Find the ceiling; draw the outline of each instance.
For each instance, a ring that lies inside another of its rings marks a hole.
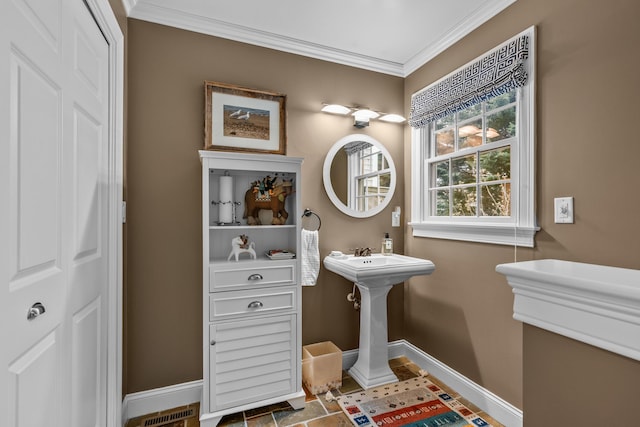
[[[324,60],[392,75],[405,77],[517,0],[263,0],[230,1],[226,0],[123,0],[129,17]]]

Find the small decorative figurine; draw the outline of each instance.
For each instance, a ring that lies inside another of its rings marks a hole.
[[[272,211],[273,214],[272,225],[281,225],[285,224],[288,217],[288,213],[285,209],[285,203],[286,197],[293,193],[294,189],[293,184],[291,180],[280,179],[279,177],[273,178],[267,176],[260,181],[254,181],[245,195],[245,209],[243,217],[247,219],[247,224],[252,225],[258,225],[261,223],[258,215],[259,210],[263,209]]]
[[[231,242],[232,250],[228,257],[228,261],[234,256],[237,263],[240,254],[246,253],[250,254],[251,258],[256,259],[255,245],[254,242],[248,242],[248,236],[244,235],[241,235],[234,238]]]

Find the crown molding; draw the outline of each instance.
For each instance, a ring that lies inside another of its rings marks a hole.
[[[392,75],[403,77],[403,65],[398,63],[329,47],[250,28],[170,8],[144,3],[136,4],[138,0],[124,0],[131,3],[129,17],[200,33],[304,56]]]
[[[138,1],[139,0],[122,0],[122,3],[124,7],[126,15],[129,17],[133,9],[136,5]]]
[[[208,17],[197,15],[172,8],[137,0],[122,0],[128,17],[236,41],[313,58],[400,77],[406,77],[517,0],[495,0],[488,2],[461,21],[450,31],[444,34],[439,40],[425,48],[405,63],[395,62],[330,47],[230,23]]]
[[[403,65],[403,77],[406,77],[447,49],[506,8],[518,0],[495,0],[477,9],[473,14],[469,15],[462,20],[450,31],[445,34],[434,43],[426,47]]]

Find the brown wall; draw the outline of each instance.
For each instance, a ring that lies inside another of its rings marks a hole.
[[[639,269],[640,265],[640,223],[637,219],[640,203],[637,193],[640,146],[628,129],[637,121],[640,86],[636,80],[640,59],[638,53],[640,4],[634,0],[614,0],[604,3],[597,0],[520,0],[405,79],[405,109],[409,105],[410,95],[532,25],[537,25],[537,142],[537,217],[541,230],[536,237],[536,249],[517,249],[517,260],[555,258]],[[566,376],[543,375],[541,381],[531,382],[542,371],[558,372],[561,368],[549,366],[550,360],[523,365],[523,361],[536,361],[538,355],[559,342],[554,334],[537,333],[535,342],[528,342],[529,333],[524,336],[522,324],[512,319],[513,297],[504,277],[494,272],[495,264],[515,261],[514,248],[412,237],[410,226],[405,235],[406,254],[434,260],[436,272],[428,278],[415,278],[405,285],[405,336],[411,342],[518,407],[525,407],[526,426],[550,425],[551,410],[537,405],[541,395],[562,396],[567,389],[556,382],[570,379]],[[564,344],[561,351],[565,361],[579,359],[587,375],[590,368],[624,371],[639,364],[623,358],[605,357],[580,345]],[[576,224],[553,224],[553,197],[574,196]],[[410,170],[405,170],[405,213],[410,207]],[[410,160],[409,135],[405,132],[405,164]],[[616,374],[610,390],[617,390],[617,381],[632,381]]]
[[[315,211],[323,219],[320,234],[320,252],[322,257],[334,249],[344,250],[365,245],[377,248],[385,231],[390,231],[399,249],[403,247],[403,229],[390,227],[392,206],[403,206],[402,178],[390,206],[374,218],[357,220],[344,215],[330,203],[322,185],[322,168],[325,155],[334,142],[348,134],[363,133],[378,139],[391,152],[400,177],[404,176],[402,126],[377,122],[362,130],[355,129],[350,119],[318,112],[322,102],[366,105],[385,111],[403,111],[403,79],[131,19],[128,23],[128,107],[127,192],[128,196],[126,302],[126,362],[125,394],[202,378],[201,316],[201,247],[200,166],[197,152],[203,145],[204,102],[203,81],[211,80],[287,94],[288,128],[287,155],[304,157],[302,205]],[[358,348],[358,314],[346,299],[352,284],[322,268],[317,286],[303,289],[303,344],[331,340],[343,350]],[[403,337],[403,288],[396,286],[389,298],[390,340]]]
[[[637,412],[628,408],[637,408],[638,404],[640,377],[640,362],[528,325],[524,325],[524,412],[525,427],[562,426],[608,426],[617,427],[638,425]]]
[[[609,389],[631,390],[629,384],[637,384],[638,363],[517,322],[512,319],[513,297],[504,277],[493,272],[496,264],[518,260],[556,258],[640,269],[640,223],[636,220],[640,199],[633,196],[640,180],[636,174],[640,148],[629,129],[635,124],[640,86],[635,78],[639,67],[637,19],[640,8],[635,0],[520,0],[407,78],[402,79],[133,20],[128,20],[128,132],[127,167],[128,221],[125,323],[125,394],[201,378],[200,321],[201,302],[199,165],[196,151],[202,146],[203,100],[202,81],[214,80],[288,94],[288,155],[304,157],[302,204],[322,216],[321,253],[364,245],[377,246],[382,232],[391,231],[396,249],[435,261],[437,271],[430,277],[413,279],[403,287],[395,287],[390,296],[390,339],[404,338],[525,411],[526,426],[548,425],[549,416],[563,409],[545,407],[549,400],[586,385],[578,371],[612,372]],[[321,101],[366,104],[389,111],[407,110],[411,94],[532,25],[537,25],[537,218],[542,230],[537,234],[535,250],[411,237],[411,227],[402,230],[389,228],[391,207],[403,204],[403,224],[410,209],[410,140],[408,128],[376,122],[362,132],[381,140],[394,157],[400,180],[392,206],[373,219],[351,219],[332,207],[321,183],[323,157],[335,140],[355,131],[348,119],[317,113]],[[322,268],[318,286],[303,290],[303,343],[331,340],[344,350],[357,347],[358,315],[344,298],[351,285]],[[575,196],[576,224],[553,224],[553,197]],[[578,359],[580,370],[564,370],[557,360],[567,365]]]

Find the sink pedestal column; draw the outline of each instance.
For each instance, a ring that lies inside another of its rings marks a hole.
[[[356,283],[361,295],[360,331],[359,344],[359,352],[357,361],[348,372],[364,389],[375,387],[380,385],[398,381],[398,379],[389,367],[388,358],[387,296],[392,286],[367,287]]]

